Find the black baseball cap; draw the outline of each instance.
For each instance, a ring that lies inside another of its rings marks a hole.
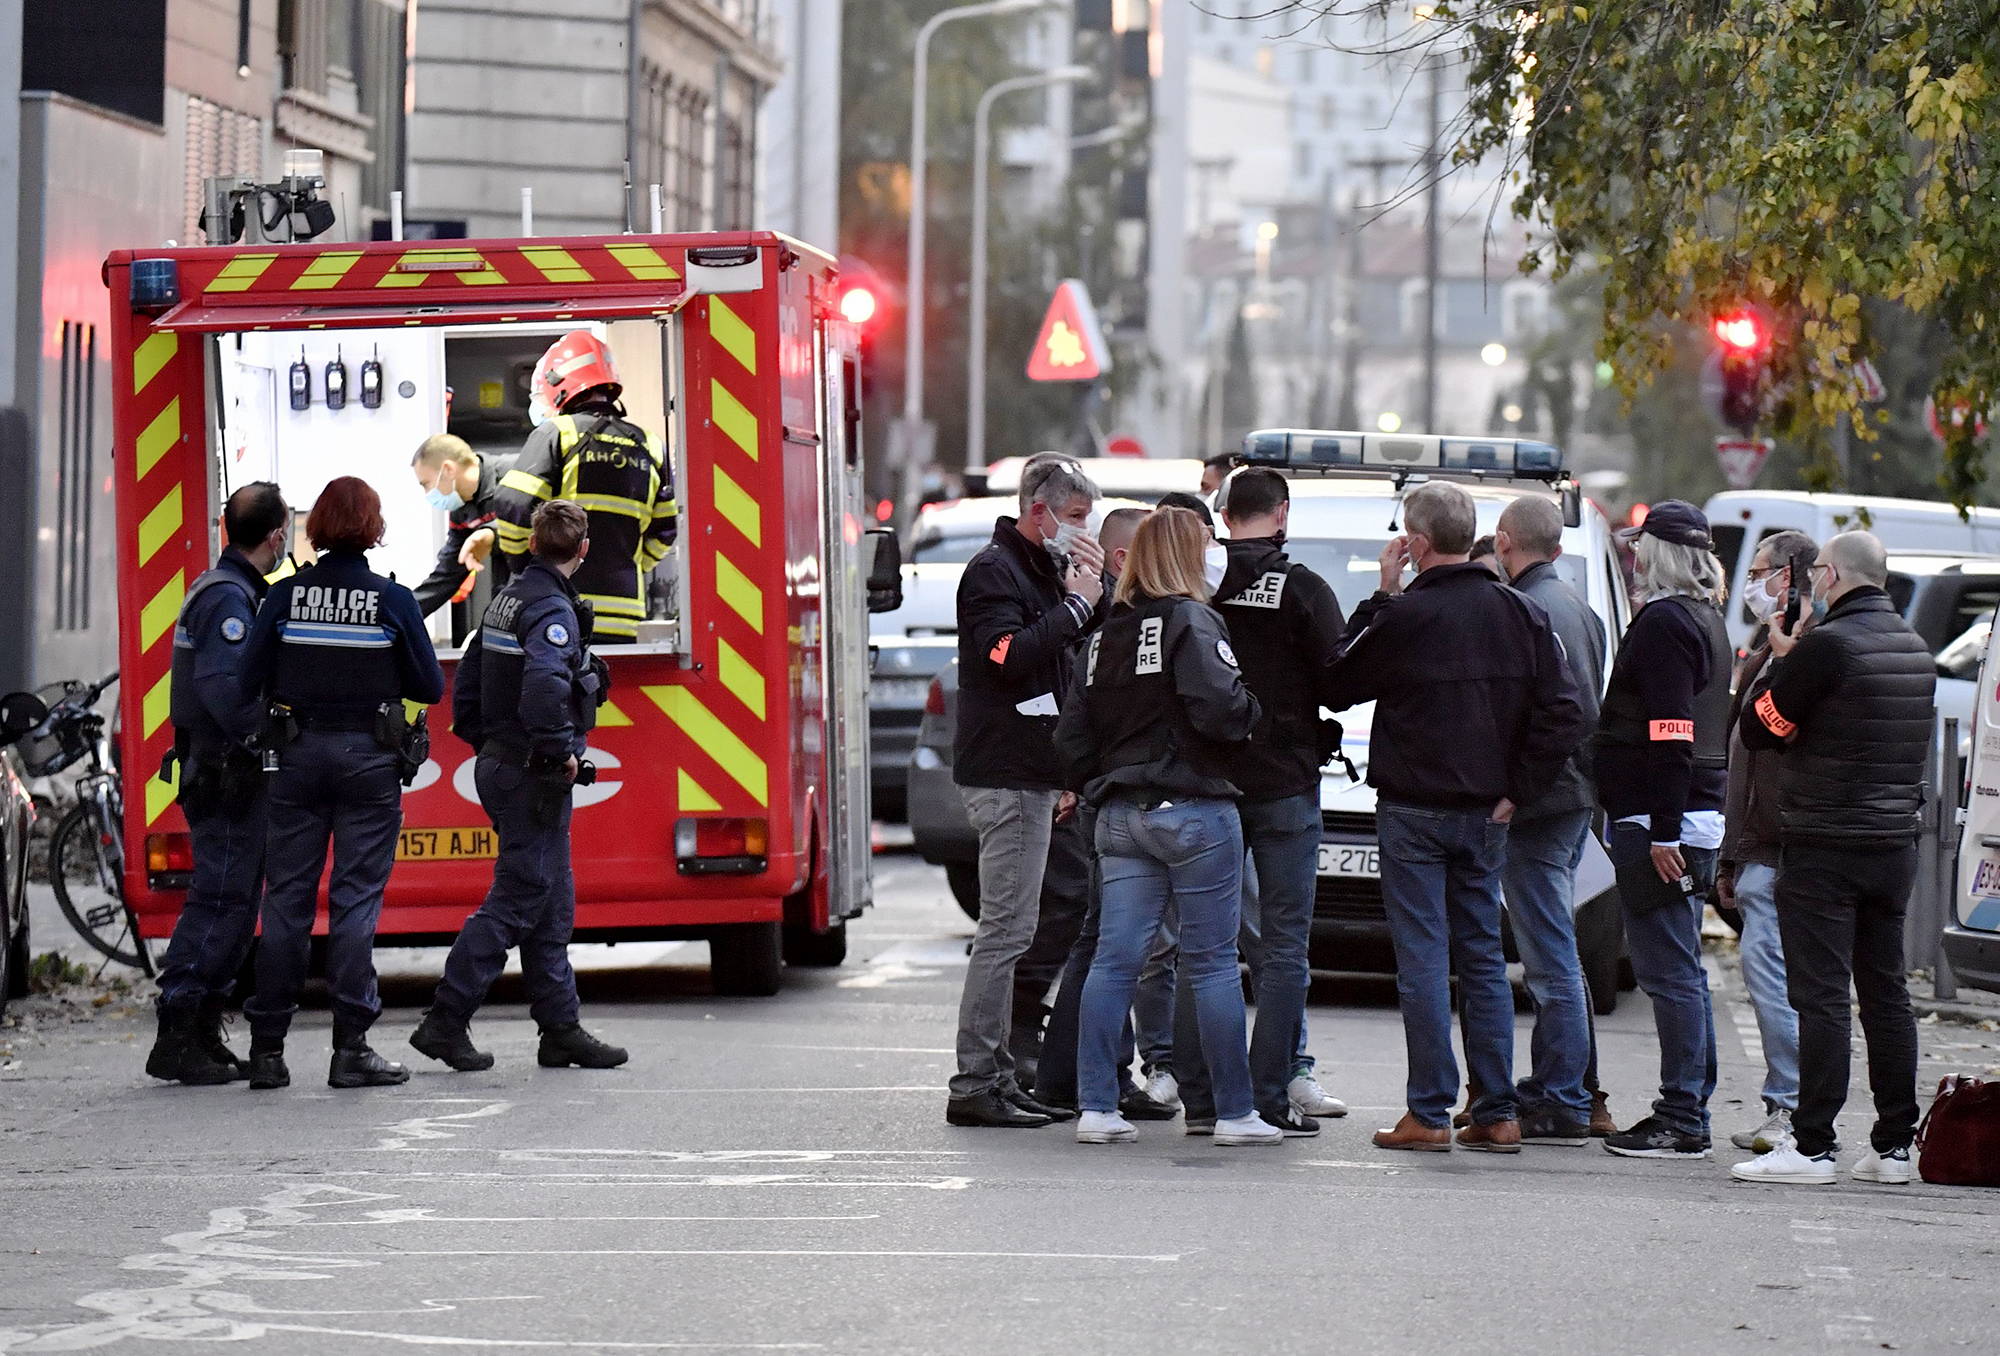
[[[1702,511],[1686,501],[1672,499],[1652,505],[1642,524],[1619,530],[1620,540],[1630,543],[1640,535],[1652,535],[1671,543],[1707,550],[1714,549],[1708,521]]]

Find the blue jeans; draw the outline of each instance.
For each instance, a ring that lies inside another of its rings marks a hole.
[[[1744,925],[1739,946],[1744,983],[1758,1024],[1766,1069],[1762,1093],[1767,1112],[1779,1109],[1796,1110],[1799,1092],[1799,1038],[1798,1015],[1789,1002],[1784,954],[1775,903],[1776,868],[1758,863],[1743,863],[1736,871],[1735,900]]]
[[[1709,1137],[1708,1101],[1717,1083],[1717,1059],[1710,996],[1700,948],[1701,903],[1713,881],[1716,852],[1682,845],[1681,851],[1694,889],[1691,897],[1676,883],[1663,882],[1651,862],[1649,831],[1644,824],[1612,824],[1609,851],[1617,876],[1631,958],[1637,980],[1652,1002],[1661,1055],[1661,1093],[1653,1104],[1653,1116],[1680,1134]]]
[[[1241,822],[1233,802],[1209,799],[1180,800],[1149,811],[1130,801],[1113,799],[1100,808],[1096,836],[1102,885],[1099,944],[1083,991],[1079,1051],[1079,1093],[1084,1111],[1115,1112],[1122,1080],[1117,1058],[1138,975],[1152,946],[1170,896],[1179,910],[1179,965],[1191,984],[1208,1071],[1221,1117],[1244,1117],[1254,1110],[1246,1048],[1246,1016],[1235,959],[1243,849]]]
[[[1517,1086],[1525,1105],[1550,1104],[1587,1120],[1592,1105],[1584,1084],[1592,1047],[1589,1004],[1576,943],[1573,912],[1574,880],[1590,827],[1590,811],[1581,810],[1509,824],[1503,876],[1507,909],[1524,969],[1526,986],[1535,1004],[1531,1074]]]
[[[1139,1060],[1148,1075],[1156,1069],[1173,1072],[1175,993],[1177,978],[1177,921],[1173,906],[1170,900],[1158,937],[1140,976],[1133,1012],[1133,1021]]]
[[[227,996],[251,947],[263,891],[267,824],[267,799],[261,792],[240,815],[217,811],[188,818],[193,860],[192,879],[163,959],[159,980],[161,1007],[191,1007]]]
[[[1488,810],[1430,808],[1379,800],[1377,810],[1383,897],[1397,960],[1397,980],[1409,1064],[1406,1097],[1409,1112],[1429,1128],[1447,1128],[1461,1080],[1451,1044],[1450,972],[1456,964],[1466,1031],[1466,1058],[1471,1080],[1482,1092],[1471,1108],[1474,1121],[1482,1125],[1519,1118],[1519,1098],[1513,1083],[1513,1001],[1501,943],[1501,872],[1507,846],[1507,826],[1490,820]]]
[[[564,799],[555,825],[538,822],[531,807],[536,788],[518,762],[483,753],[475,764],[475,787],[499,840],[493,880],[482,905],[466,920],[447,957],[432,1007],[461,1021],[469,1021],[503,971],[509,950],[518,947],[531,1015],[542,1029],[578,1022],[579,1002],[574,973],[566,953],[574,925],[575,895],[570,843],[571,802]]]

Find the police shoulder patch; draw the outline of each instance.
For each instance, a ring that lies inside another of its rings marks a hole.
[[[228,616],[223,619],[220,625],[220,633],[223,639],[230,643],[236,643],[241,641],[247,633],[246,625],[240,617]]]
[[[1227,640],[1219,639],[1216,642],[1216,651],[1222,660],[1233,668],[1240,667],[1237,658]]]
[[[569,642],[569,631],[561,622],[551,622],[545,629],[545,638],[551,645],[564,646]]]

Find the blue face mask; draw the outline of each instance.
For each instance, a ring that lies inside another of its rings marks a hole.
[[[433,508],[449,513],[463,506],[465,501],[457,491],[454,477],[453,487],[448,494],[434,485],[426,490],[426,499]],[[444,474],[441,469],[439,479],[440,484],[444,479]]]

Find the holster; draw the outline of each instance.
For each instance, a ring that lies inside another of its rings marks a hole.
[[[566,773],[566,760],[539,753],[529,753],[525,768],[530,786],[530,813],[534,822],[543,827],[553,827],[560,822],[562,808],[570,793],[571,784]]]

